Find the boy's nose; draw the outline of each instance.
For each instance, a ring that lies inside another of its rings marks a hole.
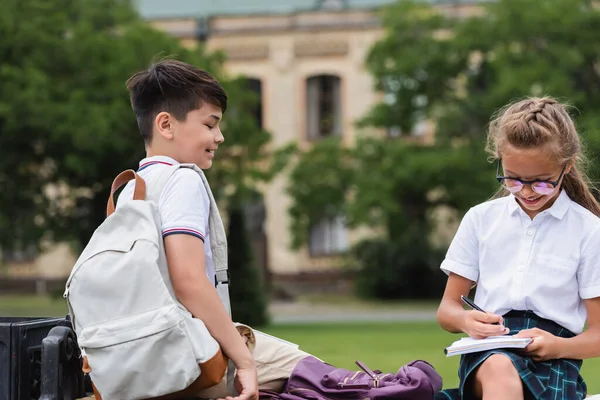
[[[219,130],[215,137],[215,142],[220,144],[224,142],[224,137],[221,131]]]

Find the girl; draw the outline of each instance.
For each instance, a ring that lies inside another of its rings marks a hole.
[[[438,312],[438,320],[442,328],[453,333],[465,333],[474,338],[508,334],[534,338],[526,349],[518,351],[500,349],[461,356],[459,371],[460,385],[458,390],[440,392],[437,398],[490,399],[583,399],[586,395],[586,386],[580,374],[581,359],[600,356],[600,206],[592,194],[586,177],[579,166],[582,160],[581,143],[574,125],[564,106],[551,97],[526,99],[505,107],[491,123],[486,150],[498,161],[497,178],[505,195],[471,208],[464,217],[441,266],[449,278]],[[475,283],[477,287],[474,302],[487,312],[463,310],[460,295],[467,296]],[[588,330],[582,332],[587,320]]]

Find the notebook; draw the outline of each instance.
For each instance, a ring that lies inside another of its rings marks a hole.
[[[519,349],[524,348],[533,340],[530,338],[525,338],[510,336],[491,336],[484,339],[474,339],[470,337],[466,337],[456,341],[444,349],[445,354],[449,357],[451,356],[470,353],[502,348],[515,348]]]

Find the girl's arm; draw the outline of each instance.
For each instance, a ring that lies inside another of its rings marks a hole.
[[[534,328],[521,331],[515,336],[522,337],[532,337],[534,341],[525,348],[526,354],[536,361],[541,361],[564,358],[567,359],[583,359],[596,357],[600,356],[600,298],[585,299],[584,302],[588,315],[588,329],[582,333],[572,338],[562,338],[540,329]]]
[[[600,256],[600,229],[596,229],[587,241],[581,252],[581,263],[577,271],[576,277],[579,287],[579,294],[582,298],[587,312],[587,330],[577,336],[568,339],[555,336],[536,328],[519,332],[517,336],[533,338],[533,342],[529,344],[525,350],[535,361],[560,358],[581,359],[591,358],[600,356],[600,269],[598,263]]]
[[[444,294],[437,312],[437,318],[440,325],[443,329],[452,333],[459,333],[464,332],[474,338],[484,338],[489,336],[506,334],[509,330],[503,326],[503,317],[489,313],[484,313],[474,310],[464,310],[461,296],[468,296],[470,290],[473,282],[468,279],[450,272]],[[491,325],[496,322],[501,325]]]
[[[464,332],[464,323],[466,311],[463,306],[460,296],[468,296],[472,283],[471,281],[454,273],[450,273],[442,299],[437,312],[437,318],[440,325],[444,330],[453,333],[459,333]]]
[[[585,299],[584,302],[588,317],[587,319],[588,329],[581,334],[569,339],[562,339],[558,346],[559,350],[558,358],[584,359],[588,358],[592,358],[600,356],[600,298]]]

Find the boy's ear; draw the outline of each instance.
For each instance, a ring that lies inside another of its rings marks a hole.
[[[158,133],[167,140],[171,140],[173,137],[173,129],[172,131],[174,119],[170,113],[166,112],[159,112],[155,118],[154,123],[155,128]]]

